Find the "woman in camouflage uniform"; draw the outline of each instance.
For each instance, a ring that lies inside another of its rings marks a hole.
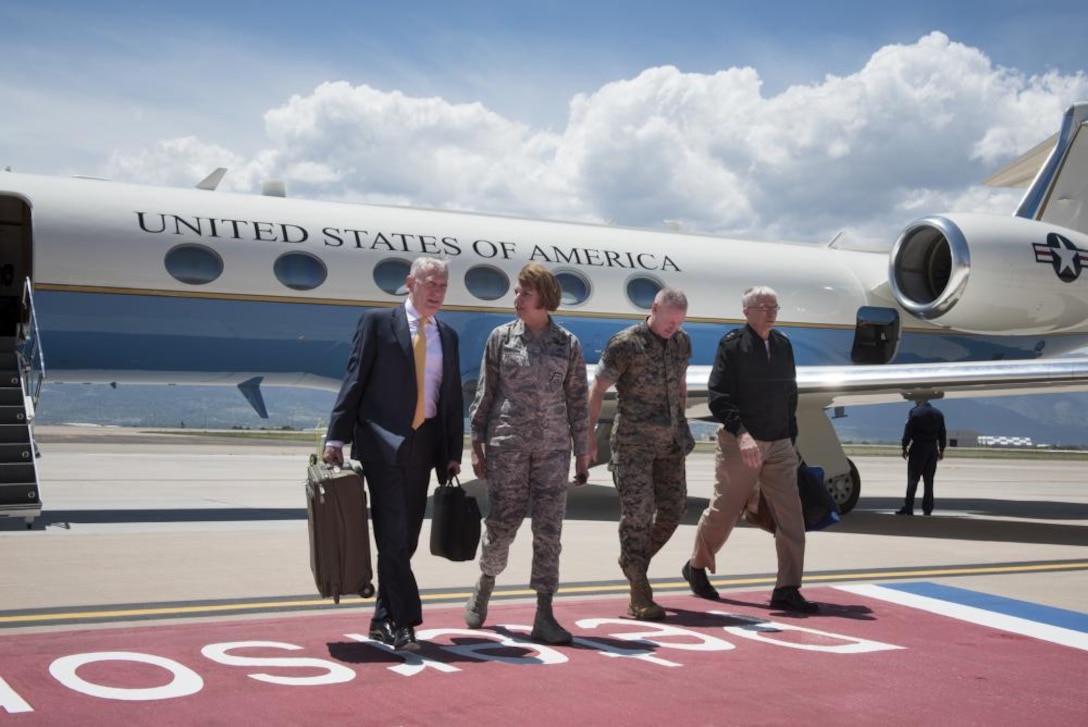
[[[495,328],[486,343],[476,397],[470,409],[473,471],[478,478],[487,480],[490,510],[487,517],[480,561],[481,575],[465,609],[466,624],[473,629],[483,625],[495,578],[506,568],[509,549],[527,512],[532,517],[533,555],[530,585],[538,594],[537,609],[531,636],[536,641],[551,644],[569,644],[573,636],[557,623],[552,612],[552,599],[558,587],[560,544],[572,447],[579,481],[584,483],[587,472],[588,386],[583,352],[577,337],[553,321],[549,313],[559,306],[561,291],[557,278],[540,263],[530,263],[520,271],[515,289],[516,320]]]

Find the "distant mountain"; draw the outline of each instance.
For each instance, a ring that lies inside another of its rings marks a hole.
[[[236,387],[140,385],[120,385],[116,388],[105,385],[49,384],[44,385],[36,419],[43,424],[76,422],[141,427],[242,428],[280,428],[303,429],[323,428],[335,398],[334,391],[271,387],[262,389],[269,413],[269,420],[260,419]],[[1045,395],[934,402],[945,414],[948,429],[978,432],[983,435],[1032,437],[1032,443],[1088,447],[1088,394],[1062,395]],[[847,407],[845,417],[833,420],[834,427],[845,442],[898,442],[911,403],[897,404]],[[712,425],[698,425],[695,433],[701,437],[713,431]]]
[[[1062,395],[1046,395],[953,400],[933,402],[945,415],[947,429],[992,436],[1030,437],[1033,444],[1047,444],[1063,446],[1088,446],[1088,394]],[[833,420],[833,424],[841,439],[854,442],[896,442],[900,440],[905,422],[912,403],[847,407],[845,417]]]
[[[276,387],[261,388],[270,417],[262,420],[235,386],[118,385],[44,384],[38,406],[37,421],[44,424],[85,423],[138,427],[201,428],[272,428],[311,429],[324,426],[335,399],[335,392],[309,389]]]

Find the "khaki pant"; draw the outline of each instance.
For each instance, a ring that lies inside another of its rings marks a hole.
[[[795,449],[788,438],[769,442],[756,441],[764,458],[759,470],[750,469],[742,459],[736,437],[723,428],[718,431],[718,444],[716,454],[716,478],[714,496],[699,520],[691,563],[693,567],[706,568],[716,573],[715,556],[728,539],[746,503],[758,483],[777,525],[775,539],[778,558],[777,588],[801,585],[804,564],[805,534],[803,515],[797,488],[798,461]]]

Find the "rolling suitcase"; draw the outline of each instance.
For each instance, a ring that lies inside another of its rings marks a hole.
[[[331,597],[338,605],[341,595],[356,594],[367,599],[374,594],[373,577],[370,552],[367,500],[361,472],[351,467],[336,468],[319,461],[316,455],[311,455],[306,486],[311,569],[318,591],[323,598]]]

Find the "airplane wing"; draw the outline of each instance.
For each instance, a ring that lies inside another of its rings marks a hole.
[[[826,407],[846,405],[892,403],[918,399],[969,398],[1078,391],[1088,390],[1088,356],[1031,360],[855,366],[801,366],[797,368],[799,396]],[[688,395],[693,410],[688,413],[694,418],[710,415],[705,403],[710,366],[691,366],[687,372]]]

